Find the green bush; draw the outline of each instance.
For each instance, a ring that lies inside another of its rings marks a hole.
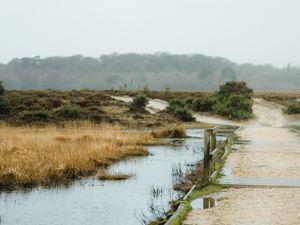
[[[64,105],[56,110],[56,112],[58,115],[68,119],[75,119],[79,118],[83,115],[84,111],[81,107],[74,105]]]
[[[172,112],[176,110],[177,108],[181,108],[185,107],[185,103],[184,101],[180,99],[175,98],[173,99],[169,102],[168,110],[167,108],[168,111],[172,111]]]
[[[215,95],[212,95],[206,98],[198,98],[194,100],[192,107],[193,110],[197,112],[211,112],[214,104],[215,105],[217,101],[217,100]]]
[[[194,98],[187,98],[186,100],[185,98],[184,104],[189,107],[191,107],[193,104],[195,100]]]
[[[288,114],[299,114],[300,112],[300,103],[292,103],[292,102],[288,104],[286,111]]]
[[[190,111],[189,111],[185,108],[178,107],[174,112],[176,117],[183,121],[188,122],[194,121],[195,119],[192,115]]]
[[[138,95],[133,98],[133,102],[131,104],[131,108],[137,109],[135,108],[142,108],[146,106],[148,102],[149,101],[145,95],[140,94]]]
[[[242,95],[246,98],[251,98],[253,91],[252,89],[248,88],[246,82],[229,81],[219,87],[219,91],[217,93],[219,100],[224,100],[222,99],[227,98],[231,95],[234,94],[238,94]]]
[[[231,118],[242,119],[247,119],[251,117],[252,117],[252,104],[253,104],[251,99],[245,98],[245,96],[241,94],[232,94],[227,98],[222,101],[218,101],[213,107],[213,112],[216,114],[227,117]]]
[[[1,97],[0,100],[0,113],[1,115],[8,114],[10,112],[11,108],[7,102]]]

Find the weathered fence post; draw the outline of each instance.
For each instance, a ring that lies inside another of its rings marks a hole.
[[[210,129],[206,129],[204,135],[204,156],[203,160],[204,164],[204,179],[207,181],[209,179],[210,173],[209,169],[210,167],[210,144],[211,146],[210,139]]]
[[[204,179],[207,181],[209,181],[211,176],[214,172],[214,167],[215,161],[218,156],[218,152],[216,135],[218,131],[218,127],[214,127],[212,128],[206,129],[204,135],[204,160],[203,158],[204,164]]]

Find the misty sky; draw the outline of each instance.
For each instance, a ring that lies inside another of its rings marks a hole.
[[[153,53],[157,51],[175,53],[200,53],[212,56],[222,56],[239,63],[249,62],[257,64],[263,64],[270,63],[280,67],[289,63],[293,65],[300,65],[300,0],[295,0],[0,0],[0,62],[7,62],[15,57],[36,56],[64,56],[78,54],[89,56],[97,56],[108,53],[117,52],[124,53],[128,52],[147,53]]]

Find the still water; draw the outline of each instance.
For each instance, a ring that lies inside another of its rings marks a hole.
[[[78,181],[68,187],[52,188],[39,188],[26,192],[0,193],[0,224],[5,225],[102,225],[136,225],[141,224],[141,220],[145,218],[152,218],[149,208],[156,206],[161,211],[168,208],[168,202],[173,199],[177,198],[181,193],[173,191],[172,187],[174,180],[172,177],[172,168],[180,166],[183,171],[189,170],[194,163],[203,158],[202,146],[203,146],[203,129],[187,129],[187,135],[194,137],[181,140],[174,145],[160,146],[152,146],[148,147],[150,155],[146,157],[134,157],[116,164],[111,167],[109,171],[135,174],[135,176],[125,181],[99,181],[91,178],[84,180]],[[158,190],[159,194],[154,196],[153,190]]]

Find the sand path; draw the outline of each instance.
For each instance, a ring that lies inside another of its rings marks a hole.
[[[149,99],[149,100],[146,106],[146,110],[152,114],[154,114],[160,111],[165,110],[168,106],[169,105],[168,102],[158,99]],[[133,98],[129,96],[110,96],[114,99],[125,102],[129,103],[133,101]]]
[[[192,210],[184,224],[189,225],[256,225],[300,225],[300,141],[299,134],[283,127],[289,122],[283,114],[280,105],[259,99],[255,99],[255,103],[253,108],[256,118],[246,125],[244,124],[242,128],[238,133],[241,139],[247,140],[247,144],[241,144],[234,146],[240,150],[230,154],[226,163],[224,170],[226,176],[221,179],[221,183],[225,183],[236,182],[241,184],[245,181],[249,181],[250,186],[247,188],[232,188],[213,195],[217,202],[217,206],[213,208],[205,210]],[[278,188],[277,185],[296,184],[297,188],[286,187]],[[267,188],[259,185],[271,184]],[[256,185],[251,188],[251,182]]]

